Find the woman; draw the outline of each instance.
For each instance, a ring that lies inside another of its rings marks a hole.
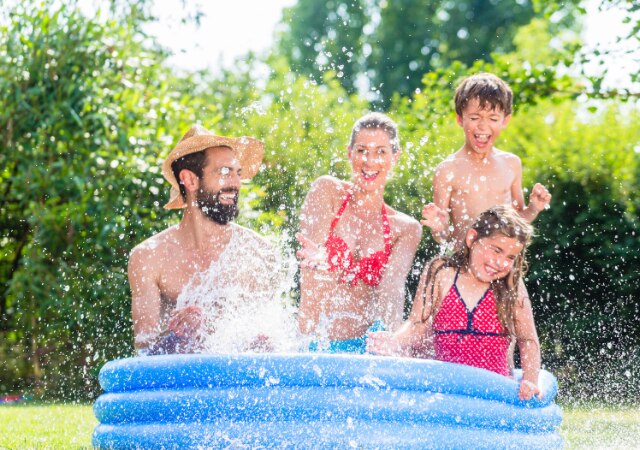
[[[384,190],[389,176],[400,154],[397,126],[389,117],[380,113],[370,113],[359,119],[354,125],[347,151],[352,170],[352,182],[343,181],[330,176],[322,176],[314,182],[305,200],[301,213],[300,232],[297,237],[302,246],[297,255],[301,261],[301,297],[299,307],[299,325],[301,331],[315,339],[310,348],[330,351],[364,353],[367,330],[385,328],[394,330],[401,324],[403,316],[405,279],[410,269],[421,237],[421,226],[417,221],[391,208],[384,203]]]

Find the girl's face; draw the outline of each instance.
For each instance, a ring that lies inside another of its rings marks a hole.
[[[478,239],[477,232],[472,229],[467,233],[466,242],[470,250],[469,261],[469,267],[472,274],[479,280],[486,283],[506,277],[513,267],[514,263],[523,250],[524,246],[516,237],[508,237],[500,233],[495,233],[489,236]]]
[[[398,155],[393,153],[392,148],[392,144],[388,133],[381,129],[363,129],[357,133],[352,147],[348,148],[348,153],[352,168],[354,183],[359,189],[366,191],[373,191],[377,189],[384,189],[387,178],[391,170],[397,159]]]

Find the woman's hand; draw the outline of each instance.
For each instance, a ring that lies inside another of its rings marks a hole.
[[[377,332],[371,332],[367,334],[366,351],[369,353],[384,356],[391,356],[398,355],[402,353],[400,346],[394,334],[389,331],[381,331]]]
[[[296,252],[296,256],[300,259],[300,267],[306,269],[328,269],[329,267],[327,260],[327,253],[325,247],[317,244],[299,232],[295,235],[302,247]]]

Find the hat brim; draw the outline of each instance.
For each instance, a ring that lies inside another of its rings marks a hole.
[[[163,163],[162,170],[163,177],[172,185],[171,194],[171,198],[168,203],[163,207],[166,209],[173,209],[184,208],[186,205],[179,191],[178,180],[175,179],[171,165],[177,160],[187,155],[211,148],[222,147],[226,147],[232,150],[237,154],[242,170],[241,179],[246,180],[253,178],[259,170],[261,165],[264,153],[264,145],[262,141],[251,137],[241,137],[237,138],[211,135],[196,135],[179,142],[169,154]]]

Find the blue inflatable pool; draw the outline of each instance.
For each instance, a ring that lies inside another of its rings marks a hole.
[[[123,359],[107,363],[100,372],[100,383],[105,392],[94,404],[94,412],[100,423],[93,433],[93,446],[106,449],[227,448],[373,448],[396,449],[404,448],[543,449],[562,448],[562,440],[557,431],[562,411],[553,403],[557,390],[555,377],[543,370],[538,382],[544,394],[543,400],[519,401],[517,382],[481,369],[429,360],[331,354],[246,354],[241,355],[170,355]]]

